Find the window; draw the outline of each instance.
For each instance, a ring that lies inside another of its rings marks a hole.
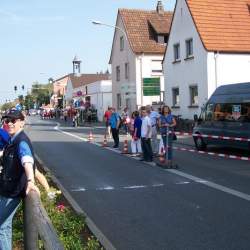
[[[121,107],[121,95],[119,92],[117,95],[117,109],[120,109]]]
[[[173,101],[173,107],[178,107],[180,103],[179,94],[179,88],[174,88],[172,89]]]
[[[178,43],[179,44],[174,44],[173,49],[174,47],[174,61],[176,61],[180,60],[180,44]]]
[[[198,104],[198,86],[191,86],[189,87],[190,97],[190,105],[193,106],[197,106]]]
[[[158,35],[158,43],[163,44],[165,43],[165,37],[162,35]]]
[[[153,74],[157,75],[162,74],[162,60],[152,60],[151,63],[152,74]]]
[[[120,38],[120,51],[123,51],[124,49],[124,38],[122,35]]]
[[[125,79],[129,79],[129,63],[125,63]]]
[[[246,122],[250,122],[250,103],[218,103],[214,104],[208,104],[202,114],[201,118],[207,121],[221,121],[234,122],[236,121],[242,123]]]
[[[192,57],[193,55],[193,39],[190,39],[186,40],[186,58]]]
[[[120,81],[120,66],[116,66],[116,81]]]

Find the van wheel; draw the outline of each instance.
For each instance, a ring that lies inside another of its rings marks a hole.
[[[195,145],[197,150],[202,150],[202,151],[206,149],[207,146],[203,139],[204,138],[198,137],[194,137],[194,139]]]

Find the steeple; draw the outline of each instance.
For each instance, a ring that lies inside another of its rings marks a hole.
[[[81,74],[81,60],[79,59],[78,58],[76,54],[72,62],[73,64],[73,74],[76,75],[74,74],[78,75],[76,74]]]
[[[164,7],[162,1],[159,0],[157,3],[157,5],[156,10],[158,14],[164,14]]]

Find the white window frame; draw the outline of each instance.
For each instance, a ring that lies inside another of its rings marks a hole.
[[[185,43],[186,51],[186,58],[194,57],[193,56],[193,38],[188,38],[190,39],[186,39]]]
[[[124,38],[122,35],[120,38],[120,51],[123,51],[124,49]]]
[[[120,66],[116,66],[116,81],[119,82],[120,81],[120,77],[121,73],[120,70]]]
[[[173,52],[174,58],[174,62],[179,61],[180,61],[180,43],[175,43],[173,46]],[[178,58],[177,56],[178,54]]]
[[[198,95],[199,97],[198,93],[199,95],[198,90],[198,85],[190,85],[189,88],[190,104],[190,106],[198,106],[199,102],[198,104]],[[197,95],[192,95],[196,92],[194,91],[197,91]],[[195,100],[196,98],[196,102]]]
[[[127,61],[125,64],[125,79],[129,79],[129,64]]]
[[[179,107],[180,105],[180,91],[179,87],[173,87],[172,90],[172,101],[173,107]],[[176,90],[178,90],[178,97],[177,99]]]

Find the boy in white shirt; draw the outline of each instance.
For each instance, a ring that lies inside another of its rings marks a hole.
[[[141,134],[141,141],[143,154],[143,158],[141,160],[149,162],[152,162],[153,156],[151,144],[151,140],[152,130],[151,121],[148,115],[148,113],[145,107],[142,107],[141,110],[142,119]]]

